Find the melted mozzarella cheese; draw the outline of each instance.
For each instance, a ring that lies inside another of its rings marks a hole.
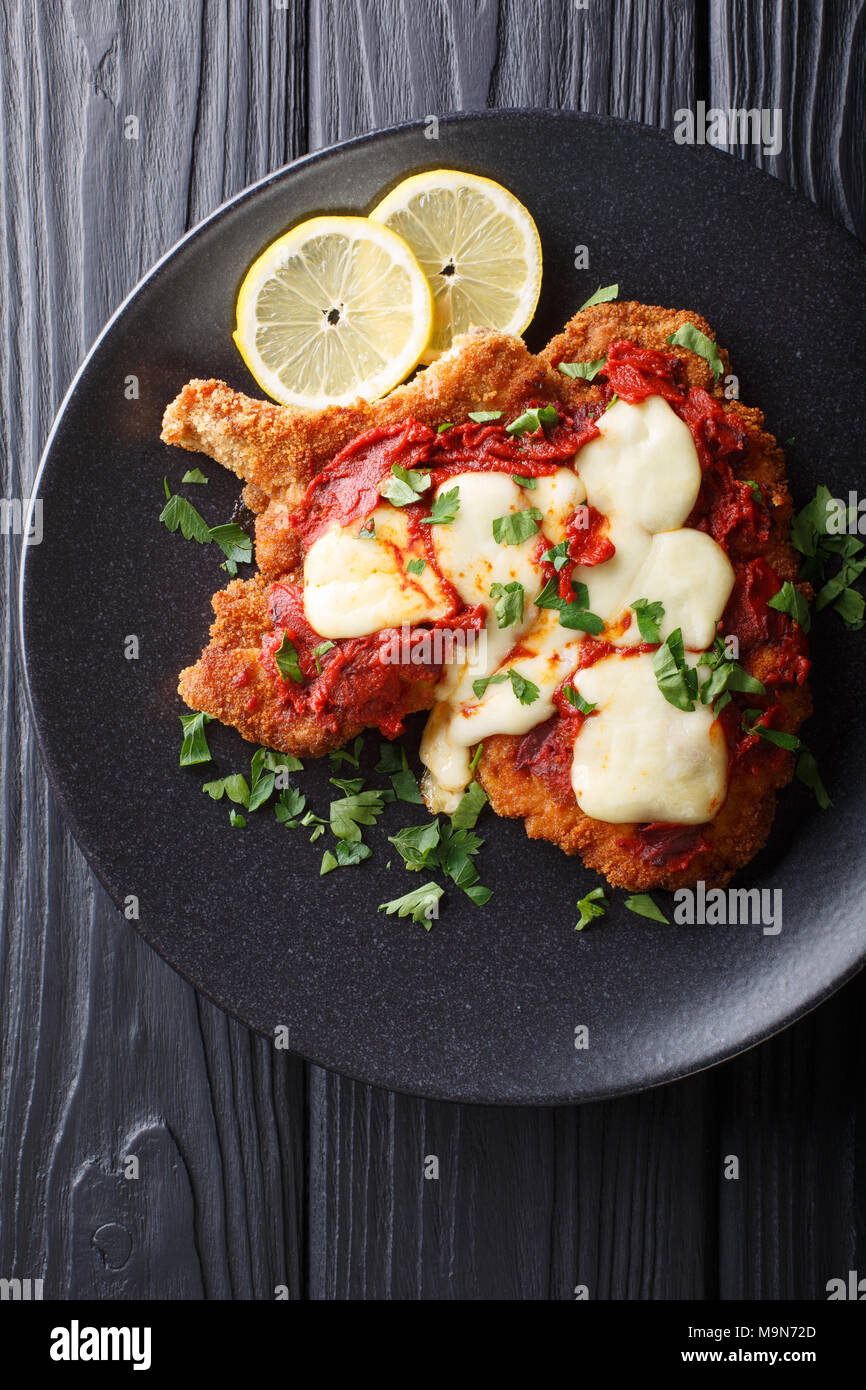
[[[359,538],[360,521],[331,529],[316,539],[306,555],[304,570],[304,607],[308,623],[323,637],[334,639],[365,635],[389,626],[438,620],[452,609],[435,572],[428,564],[419,575],[407,573],[406,563],[414,558],[423,558],[423,549],[411,547],[406,517],[395,508],[382,504],[372,514],[376,534],[371,538]]]
[[[726,789],[728,759],[724,735],[709,707],[698,704],[692,712],[684,712],[671,705],[659,691],[653,667],[653,654],[647,653],[629,657],[612,655],[581,672],[573,681],[583,698],[599,707],[584,723],[574,745],[572,783],[579,806],[590,817],[613,823],[661,821],[684,824],[700,824],[712,819],[722,804]]]
[[[634,582],[650,550],[651,538],[649,532],[625,517],[611,519],[608,534],[615,547],[615,552],[609,561],[594,566],[576,565],[572,573],[573,580],[585,583],[588,589],[590,610],[607,622],[625,605],[633,594]]]
[[[601,436],[588,442],[578,454],[577,465],[590,504],[611,518],[625,517],[650,532],[666,531],[682,526],[695,504],[701,481],[700,465],[690,431],[661,396],[651,396],[636,406],[619,400],[596,421]]]
[[[471,747],[498,734],[523,735],[553,714],[555,690],[577,669],[584,633],[562,627],[557,610],[538,609],[532,601],[543,586],[537,533],[518,545],[501,545],[493,536],[494,519],[537,506],[544,548],[565,540],[568,517],[586,500],[606,516],[616,554],[602,565],[574,567],[573,580],[587,584],[590,609],[606,622],[605,640],[624,647],[641,640],[629,606],[637,597],[664,604],[662,638],[680,626],[686,648],[696,652],[710,645],[733,584],[733,571],[722,549],[704,533],[682,528],[696,501],[701,471],[690,433],[664,399],[652,396],[637,407],[619,401],[598,420],[600,435],[577,454],[574,468],[561,467],[526,490],[502,472],[468,472],[445,480],[436,494],[458,487],[461,502],[453,522],[430,528],[438,568],[468,606],[485,605],[486,625],[460,661],[445,667],[421,742],[425,799],[431,811],[453,812],[471,776]],[[653,820],[698,824],[713,817],[724,797],[728,764],[724,740],[709,708],[699,705],[689,714],[673,708],[659,692],[649,655],[629,656],[620,651],[579,672],[573,683],[599,711],[584,722],[575,744],[572,780],[578,802],[587,814],[613,823]],[[359,522],[327,532],[312,545],[305,562],[305,609],[311,625],[325,637],[359,636],[387,626],[437,620],[451,610],[443,585],[430,564],[418,576],[406,573],[408,560],[423,556],[400,510],[384,503],[374,512],[375,540],[358,539]],[[525,608],[522,621],[499,628],[491,586],[521,584]],[[538,688],[538,697],[522,704],[508,674],[511,669]],[[475,682],[499,676],[476,695]]]
[[[538,478],[536,489],[523,491],[527,500],[524,505],[535,505],[544,515],[544,533],[554,544],[566,539],[566,522],[572,514],[586,499],[586,490],[581,478],[570,468],[559,468],[553,474]]]
[[[681,628],[685,648],[698,652],[710,646],[734,584],[734,572],[724,551],[710,536],[689,528],[654,535],[643,565],[631,582],[631,591],[627,603],[643,598],[651,602],[661,601],[665,611],[659,630],[663,641],[677,628]],[[622,635],[613,639],[616,645],[634,645],[642,641],[636,622],[634,617]]]

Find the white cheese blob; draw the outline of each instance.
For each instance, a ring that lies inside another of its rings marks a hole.
[[[552,543],[559,543],[566,538],[566,521],[586,499],[586,492],[583,482],[573,469],[564,467],[556,470],[553,474],[538,478],[536,489],[523,490],[526,499],[525,506],[535,505],[544,515],[543,527],[545,534]]]
[[[651,396],[636,406],[619,400],[596,421],[601,435],[584,446],[577,456],[577,465],[590,504],[612,519],[625,517],[650,532],[666,531],[682,526],[694,506],[701,483],[701,470],[691,432],[661,396]]]
[[[659,691],[653,667],[653,653],[630,656],[612,655],[579,672],[573,682],[585,700],[598,706],[597,711],[586,719],[575,742],[571,780],[579,806],[590,817],[612,823],[661,821],[682,824],[701,824],[714,818],[726,794],[728,759],[724,735],[710,708],[699,704],[689,713],[672,706]]]
[[[572,573],[573,581],[586,583],[589,595],[589,609],[608,623],[632,597],[639,596],[633,592],[635,580],[649,552],[652,538],[647,530],[624,517],[611,519],[608,534],[615,547],[615,552],[611,559],[601,564],[592,566],[576,565]]]
[[[420,574],[407,573],[406,564],[414,558],[423,558],[423,550],[411,548],[406,517],[397,509],[383,503],[371,514],[376,536],[365,539],[357,535],[363,523],[357,520],[344,527],[335,527],[318,537],[307,552],[304,568],[304,609],[310,625],[325,638],[336,639],[365,635],[387,627],[440,619],[452,609],[434,570],[427,564]]]
[[[642,598],[650,602],[661,601],[665,611],[659,630],[663,641],[678,627],[682,629],[684,647],[698,652],[710,646],[734,584],[734,571],[724,551],[710,536],[692,529],[684,528],[654,535],[644,563],[631,582],[631,591],[622,612],[629,603]],[[615,645],[634,645],[642,641],[636,620],[632,614],[632,621],[621,636],[613,638]]]

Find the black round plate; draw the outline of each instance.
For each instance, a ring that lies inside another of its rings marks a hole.
[[[604,921],[576,934],[576,901],[600,880],[550,845],[528,842],[522,824],[484,814],[481,871],[495,895],[483,910],[452,889],[433,931],[377,912],[378,905],[417,886],[384,837],[423,818],[423,808],[396,803],[369,837],[375,856],[365,864],[318,877],[323,846],[264,812],[241,830],[229,827],[227,807],[201,795],[205,779],[247,767],[251,749],[235,732],[210,725],[214,764],[180,771],[177,672],[197,656],[207,637],[211,593],[225,582],[216,549],[185,541],[159,524],[165,474],[176,491],[186,467],[201,464],[210,486],[183,489],[213,525],[229,519],[240,485],[214,463],[163,446],[158,439],[163,408],[190,376],[215,376],[259,396],[231,342],[234,298],[245,269],[266,243],[299,219],[330,211],[364,212],[404,175],[446,165],[488,175],[510,187],[538,221],[545,256],[544,289],[528,341],[537,350],[599,285],[619,281],[621,296],[704,314],[732,355],[744,402],[759,404],[787,449],[792,492],[803,503],[820,480],[845,497],[861,462],[863,389],[860,345],[866,274],[861,246],[782,185],[721,152],[683,146],[651,129],[583,115],[515,111],[442,120],[437,142],[412,123],[302,159],[224,206],[162,260],[113,318],[73,384],[48,444],[36,487],[43,506],[43,543],[26,548],[22,593],[22,631],[30,700],[54,789],[84,854],[119,906],[132,894],[140,903],[139,931],[165,959],[216,1002],[258,1031],[288,1025],[291,1048],[316,1062],[385,1087],[450,1099],[506,1103],[558,1103],[628,1092],[695,1071],[756,1043],[815,1005],[859,967],[866,945],[860,829],[866,818],[863,636],[847,634],[834,614],[819,619],[813,636],[815,716],[806,728],[836,807],[823,814],[799,783],[784,793],[770,845],[741,876],[744,886],[782,892],[782,931],[766,935],[759,926],[662,925],[633,916],[618,892]],[[320,811],[329,799],[328,762],[310,763],[300,783]],[[575,270],[575,247],[588,246],[590,270]],[[139,638],[139,660],[125,659],[125,638]],[[589,1047],[575,1047],[575,1028],[587,1026]],[[125,398],[127,377],[139,379],[138,399]]]

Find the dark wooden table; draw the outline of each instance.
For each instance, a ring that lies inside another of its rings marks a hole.
[[[220,1014],[152,953],[106,899],[65,828],[43,778],[15,664],[16,543],[0,537],[0,574],[9,617],[0,654],[2,1029],[0,1074],[0,1277],[45,1278],[45,1297],[272,1299],[281,1285],[291,1298],[570,1299],[579,1283],[596,1299],[824,1298],[827,1279],[866,1269],[866,980],[862,977],[785,1034],[717,1070],[638,1097],[572,1109],[500,1110],[427,1103],[358,1085],[289,1057]],[[839,0],[449,0],[4,0],[0,8],[2,107],[0,409],[6,498],[27,497],[48,428],[76,367],[108,315],[158,256],[224,199],[303,152],[406,118],[491,106],[535,105],[598,111],[671,128],[677,108],[708,106],[782,108],[785,144],[777,157],[736,149],[805,193],[866,239],[866,2]],[[439,1181],[423,1179],[424,1157],[439,1156]],[[124,140],[126,116],[139,117],[139,141]],[[123,1174],[128,1153],[141,1161],[137,1181]],[[726,1155],[738,1156],[739,1179],[724,1177]]]

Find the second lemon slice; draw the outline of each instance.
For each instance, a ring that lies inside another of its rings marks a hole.
[[[532,216],[513,194],[493,180],[459,171],[439,169],[417,174],[403,181],[377,205],[369,216],[404,237],[431,284],[435,306],[433,333],[421,360],[431,362],[449,348],[453,337],[474,325],[520,335],[534,314],[540,290],[542,269],[541,243]]]
[[[327,216],[304,221],[268,246],[247,273],[238,295],[235,342],[253,376],[265,391],[282,404],[315,408],[349,403],[360,397],[373,400],[395,387],[418,362],[431,332],[433,308],[430,286],[404,239],[383,225],[358,217]]]

